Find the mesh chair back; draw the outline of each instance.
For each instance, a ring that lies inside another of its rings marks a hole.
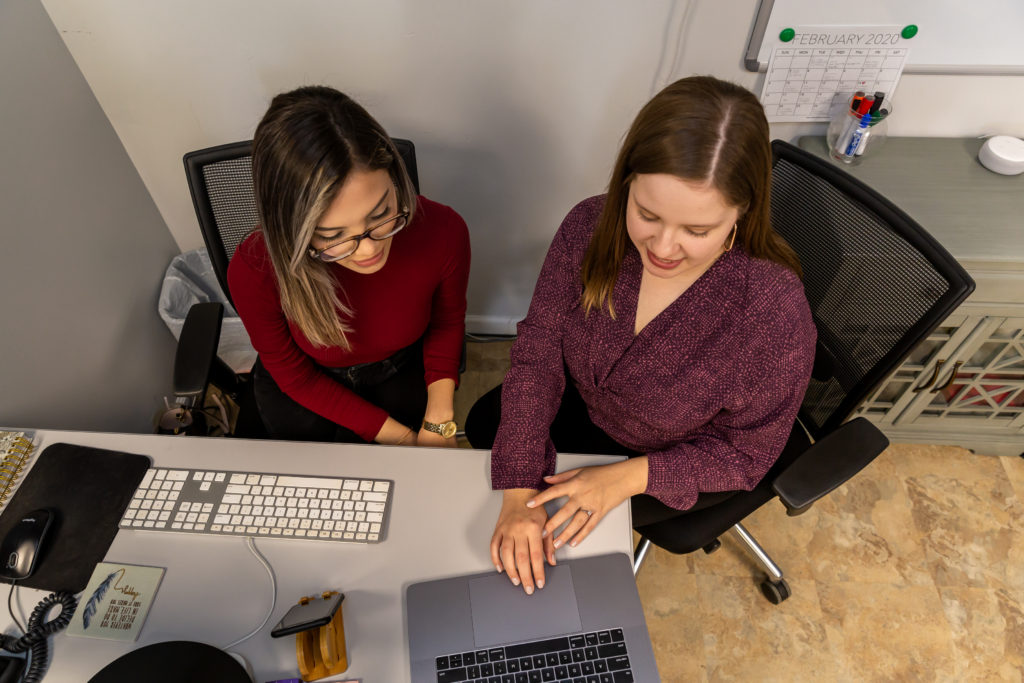
[[[973,291],[974,283],[960,265],[918,224],[876,192],[827,161],[781,141],[773,141],[772,224],[798,254],[804,273],[804,287],[819,335],[813,374],[799,417],[815,439],[840,425],[877,385],[886,378],[913,349]]]
[[[252,167],[252,141],[243,141],[191,152],[185,155],[183,159],[190,191],[203,237],[219,283],[228,299],[233,304],[227,282],[228,264],[237,247],[259,223],[253,186]],[[419,193],[419,185],[414,144],[409,140],[394,138],[394,142],[415,188]]]

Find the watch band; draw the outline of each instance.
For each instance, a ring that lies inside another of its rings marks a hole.
[[[445,438],[450,438],[454,436],[457,430],[457,425],[454,420],[450,420],[440,423],[435,423],[424,420],[421,426],[428,431],[439,434]]]

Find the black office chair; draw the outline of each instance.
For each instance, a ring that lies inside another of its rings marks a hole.
[[[763,594],[776,605],[791,595],[781,570],[743,526],[741,520],[778,495],[791,517],[807,511],[812,504],[850,479],[889,446],[886,437],[864,417],[846,421],[855,409],[974,289],[974,283],[960,265],[907,214],[835,165],[782,141],[773,141],[772,224],[798,254],[804,273],[804,286],[819,336],[811,380],[794,428],[780,458],[753,491],[737,493],[716,505],[636,529],[641,538],[634,556],[634,572],[638,571],[651,543],[677,554],[718,549],[720,536],[732,529],[769,575],[761,584]]]
[[[227,300],[233,304],[227,280],[228,264],[237,247],[259,223],[252,177],[252,141],[242,141],[190,152],[183,157],[188,184],[201,231],[215,274]],[[224,305],[214,302],[194,304],[188,313],[179,339],[175,361],[173,388],[177,400],[189,422],[186,432],[204,434],[206,427],[203,410],[208,385],[212,383],[232,398],[240,408],[233,435],[254,438],[264,437],[266,433],[257,411],[249,373],[236,373],[216,356]],[[392,138],[418,194],[419,184],[414,143],[406,139]]]

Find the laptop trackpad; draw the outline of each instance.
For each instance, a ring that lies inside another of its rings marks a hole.
[[[481,647],[545,638],[550,636],[582,631],[582,627],[574,589],[570,567],[564,565],[552,567],[545,566],[545,588],[535,591],[532,596],[526,595],[522,588],[512,585],[506,575],[498,574],[469,581],[469,586],[475,645]]]

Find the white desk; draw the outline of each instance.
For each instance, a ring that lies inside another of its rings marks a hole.
[[[395,493],[387,541],[371,546],[320,541],[257,539],[257,545],[275,570],[279,594],[272,618],[260,633],[232,650],[248,659],[258,683],[297,676],[294,638],[271,639],[268,632],[299,597],[335,588],[345,593],[344,618],[350,668],[346,674],[326,680],[360,679],[363,683],[408,681],[409,668],[405,629],[404,592],[410,582],[492,569],[488,546],[500,505],[500,494],[489,490],[489,455],[484,451],[432,449],[77,432],[39,431],[37,455],[50,443],[65,442],[147,455],[160,466],[227,469],[302,474],[371,476],[395,480]],[[122,654],[143,645],[170,640],[195,640],[222,647],[246,634],[262,622],[269,606],[270,591],[268,575],[241,538],[120,530],[106,556],[107,561],[167,567],[165,575],[138,642],[126,644],[59,634],[52,641],[52,660],[47,683],[81,683]],[[612,512],[579,548],[559,550],[558,558],[631,551],[629,509],[624,505]],[[611,457],[561,455],[559,469],[615,461]],[[46,593],[20,588],[17,610],[26,615]],[[3,609],[0,623],[11,634],[10,618]]]

